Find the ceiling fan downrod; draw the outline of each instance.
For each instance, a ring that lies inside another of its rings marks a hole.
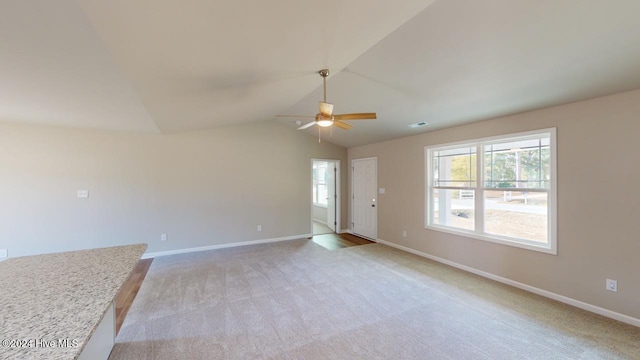
[[[324,77],[323,78],[323,102],[326,103],[326,79],[329,75],[330,73],[329,69],[323,69],[319,71],[320,76]]]

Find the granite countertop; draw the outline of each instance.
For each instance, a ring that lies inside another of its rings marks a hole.
[[[76,359],[100,322],[111,303],[147,248],[146,244],[133,245],[12,258],[0,263],[0,346],[0,359]],[[11,340],[21,340],[17,344]]]

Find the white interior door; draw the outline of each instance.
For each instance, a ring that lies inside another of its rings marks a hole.
[[[367,158],[365,159],[356,159],[352,160],[352,192],[353,196],[352,201],[352,231],[356,234],[375,240],[377,236],[377,158]]]
[[[327,189],[327,226],[336,233],[336,200],[337,196],[336,189],[336,176],[337,168],[335,162],[328,162],[326,177]]]

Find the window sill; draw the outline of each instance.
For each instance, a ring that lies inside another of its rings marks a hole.
[[[469,238],[490,242],[508,246],[520,248],[533,251],[540,252],[552,255],[557,255],[557,249],[552,242],[548,244],[536,244],[532,242],[519,241],[515,239],[511,239],[506,237],[492,236],[483,234],[479,234],[469,231],[461,230],[435,225],[428,225],[424,227],[429,230],[433,230],[446,233]]]
[[[313,203],[313,206],[324,208],[326,208],[329,206],[326,204]]]

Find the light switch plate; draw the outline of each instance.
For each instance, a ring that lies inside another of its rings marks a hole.
[[[88,198],[89,196],[89,191],[87,190],[78,190],[77,193],[77,197],[80,198]]]

